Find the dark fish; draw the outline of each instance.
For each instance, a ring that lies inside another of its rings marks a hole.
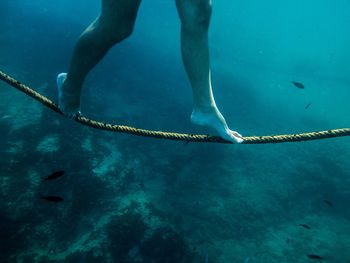
[[[324,203],[333,208],[334,207],[333,203],[328,200],[324,200]]]
[[[296,87],[300,89],[304,89],[305,88],[303,84],[299,82],[293,81],[290,82]]]
[[[309,103],[305,106],[305,110],[309,108],[310,107],[312,103],[311,102]]]
[[[53,180],[58,178],[64,175],[65,172],[60,170],[58,171],[56,171],[46,177],[42,179],[42,183],[43,182],[50,180]]]
[[[53,196],[49,195],[47,196],[41,196],[40,199],[41,199],[52,202],[61,202],[65,200],[61,197],[59,196]]]
[[[305,224],[300,224],[298,225],[307,229],[311,229],[311,227],[309,225]]]
[[[325,259],[323,258],[325,257],[318,256],[320,255],[312,254],[307,254],[307,256],[309,259],[320,260],[320,261]]]

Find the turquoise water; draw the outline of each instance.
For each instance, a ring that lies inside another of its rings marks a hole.
[[[347,137],[319,141],[273,145],[221,145],[174,142],[116,134],[86,128],[58,115],[3,83],[0,84],[0,262],[71,262],[174,263],[181,262],[236,263],[313,262],[306,255],[314,254],[324,257],[324,262],[347,262],[350,257],[350,213],[348,209],[350,198],[350,141]],[[346,1],[236,1],[213,1],[213,13],[210,31],[210,44],[213,85],[216,100],[230,126],[246,136],[298,132],[349,127],[350,67],[350,3]],[[82,110],[85,115],[100,120],[150,129],[194,133],[208,132],[190,123],[192,94],[180,57],[179,22],[173,1],[153,0],[143,1],[133,35],[120,45],[113,48],[99,65],[91,72],[85,84],[82,97]],[[56,101],[55,79],[57,74],[66,70],[76,41],[83,30],[99,14],[99,1],[1,0],[0,5],[0,69],[20,80]],[[56,180],[40,183],[42,178],[58,170],[65,170],[65,175]],[[65,199],[60,203],[50,203],[38,198],[44,195],[59,195]],[[305,89],[297,89],[290,81],[303,82]],[[299,225],[307,224],[311,230]]]

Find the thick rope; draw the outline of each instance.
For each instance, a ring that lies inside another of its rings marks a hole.
[[[141,136],[159,138],[171,140],[179,140],[189,142],[204,142],[227,143],[232,143],[217,136],[193,134],[186,134],[170,132],[157,131],[141,129],[122,125],[114,125],[90,119],[83,116],[77,116],[74,120],[82,124],[93,128],[110,131],[124,133]],[[350,134],[350,128],[343,128],[341,129],[336,129],[330,130],[296,134],[261,136],[253,136],[243,137],[243,144],[261,144],[272,143],[293,142],[313,140],[323,139],[336,137],[349,136]],[[1,71],[0,72],[0,79],[10,85],[38,101],[47,107],[60,114],[64,115],[55,103],[49,99]]]

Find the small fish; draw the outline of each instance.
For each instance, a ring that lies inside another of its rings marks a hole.
[[[305,106],[305,110],[306,110],[310,107],[312,103],[311,102],[309,103]]]
[[[312,254],[307,254],[307,257],[310,259],[322,261],[320,260],[324,260],[324,257],[318,256],[320,255]]]
[[[290,82],[296,87],[300,89],[304,89],[305,88],[303,84],[299,82],[293,81]]]
[[[332,202],[328,200],[324,200],[323,199],[324,203],[333,208],[334,206]]]
[[[307,229],[311,229],[311,227],[309,225],[305,224],[300,224],[298,225]]]
[[[61,202],[65,200],[61,197],[59,196],[53,196],[50,195],[46,196],[40,196],[40,199],[52,202]]]
[[[61,170],[57,171],[56,171],[46,177],[42,179],[42,183],[43,182],[56,179],[59,178],[64,175],[65,172]]]

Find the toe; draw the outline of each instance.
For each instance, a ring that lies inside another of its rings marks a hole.
[[[230,131],[230,135],[232,139],[233,139],[235,143],[241,143],[245,140],[243,140],[243,136],[237,132],[235,131]]]

